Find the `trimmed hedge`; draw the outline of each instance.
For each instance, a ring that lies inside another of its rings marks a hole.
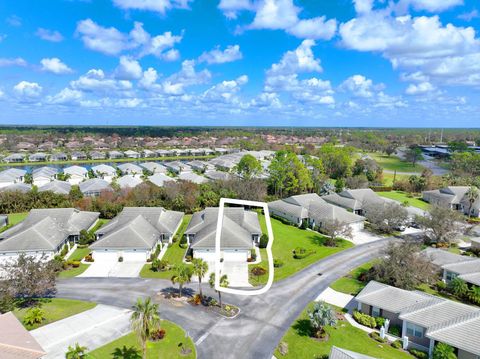
[[[307,257],[315,253],[316,252],[312,250],[308,250],[302,247],[296,247],[293,251],[293,257],[296,259],[302,259]]]
[[[375,328],[377,327],[377,323],[374,317],[371,316],[360,312],[358,311],[354,311],[353,314],[353,318],[360,324],[371,328]]]

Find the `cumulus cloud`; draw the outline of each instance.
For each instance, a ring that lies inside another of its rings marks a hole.
[[[326,20],[325,16],[320,17],[298,21],[295,25],[287,29],[287,32],[299,38],[320,39],[329,40],[335,35],[337,27],[337,21],[334,19]]]
[[[60,42],[64,39],[63,38],[62,34],[59,32],[54,30],[50,30],[42,28],[38,28],[35,34],[40,38],[47,41],[54,42]]]
[[[60,75],[61,74],[68,74],[73,72],[73,70],[65,64],[58,58],[45,58],[40,61],[40,62],[42,66],[41,69],[42,71],[49,72]]]
[[[113,0],[114,5],[122,9],[127,10],[131,9],[136,10],[141,10],[157,12],[165,14],[167,10],[170,10],[174,8],[189,9],[189,4],[193,0]]]
[[[418,11],[425,10],[431,12],[435,12],[444,11],[451,8],[461,5],[463,5],[463,0],[440,0],[442,1],[436,0],[400,0],[397,6],[401,8],[411,7]]]
[[[180,59],[180,52],[176,49],[170,49],[162,54],[162,58],[164,61],[168,61],[172,62],[173,61],[178,61],[176,60]]]
[[[227,80],[213,86],[204,92],[201,97],[202,101],[206,102],[219,103],[238,103],[241,101],[236,94],[240,91],[241,87],[248,82],[248,75],[243,75],[233,80]]]
[[[116,78],[122,80],[131,80],[140,79],[143,74],[141,66],[138,61],[127,56],[121,56],[120,59],[119,64],[114,73]]]
[[[186,60],[182,62],[181,70],[171,76],[166,80],[174,84],[176,83],[181,84],[183,87],[195,85],[208,83],[211,78],[211,73],[206,69],[200,71],[196,71],[195,66],[195,60]]]
[[[199,62],[206,62],[209,64],[218,64],[236,61],[242,59],[243,56],[240,50],[240,45],[229,45],[225,50],[221,50],[218,45],[215,49],[208,52],[204,52],[199,58]]]
[[[15,15],[10,15],[12,16],[7,17],[6,21],[9,25],[14,27],[18,27],[22,26],[22,20],[19,16]]]
[[[104,71],[100,69],[91,69],[84,75],[80,76],[80,78],[76,80],[70,82],[71,89],[80,90],[86,92],[107,92],[111,94],[113,92],[120,92],[132,89],[132,82],[125,80],[119,80],[111,79],[106,77]]]
[[[367,79],[365,76],[357,74],[350,77],[343,82],[340,86],[341,89],[347,91],[351,92],[355,97],[369,98],[374,95],[374,87],[372,79]]]
[[[43,89],[38,83],[25,81],[21,81],[12,88],[14,92],[20,100],[25,101],[30,101],[38,99],[41,96]]]
[[[457,16],[460,19],[468,22],[472,21],[472,20],[480,17],[480,16],[479,12],[475,9],[469,12],[463,13]]]
[[[57,104],[66,105],[79,104],[83,97],[83,93],[82,92],[77,90],[73,90],[69,88],[65,88],[56,94],[52,96],[48,96],[47,98],[47,102],[51,104]]]
[[[18,57],[16,58],[0,58],[0,67],[19,66],[23,66],[21,67],[27,66],[27,62],[22,58]]]
[[[424,95],[436,91],[436,87],[430,83],[428,82],[422,82],[418,84],[410,84],[407,88],[405,92],[408,95],[415,95],[413,96],[420,95]]]
[[[236,19],[239,12],[246,10],[252,11],[254,10],[254,6],[250,0],[221,0],[218,7],[228,19]]]
[[[78,22],[76,32],[80,36],[85,46],[90,49],[96,51],[109,55],[117,55],[123,52],[131,50],[137,50],[140,57],[148,55],[153,55],[159,58],[165,57],[164,51],[171,48],[182,40],[182,35],[174,35],[168,31],[160,35],[152,36],[143,28],[143,24],[139,22],[134,22],[134,27],[128,34],[124,33],[113,27],[104,27],[89,19]]]

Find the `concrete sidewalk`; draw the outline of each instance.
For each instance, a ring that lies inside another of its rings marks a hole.
[[[45,359],[61,358],[65,358],[65,354],[69,346],[78,343],[82,346],[86,346],[89,351],[102,346],[130,332],[130,319],[131,311],[125,309],[99,304],[95,308],[44,326],[30,332],[47,353]]]
[[[314,301],[323,301],[329,304],[334,305],[341,308],[346,308],[349,310],[356,307],[356,303],[355,298],[351,295],[346,294],[336,291],[329,287],[328,286]]]

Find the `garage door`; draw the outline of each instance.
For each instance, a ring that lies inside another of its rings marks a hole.
[[[114,262],[118,261],[118,256],[117,251],[93,251],[93,257],[96,263],[97,262]]]
[[[353,234],[354,234],[358,232],[363,230],[364,228],[364,221],[350,224],[350,226],[352,229]]]
[[[212,249],[212,251],[202,250],[195,250],[194,253],[194,258],[200,258],[207,262],[215,262],[215,253]]]
[[[146,262],[147,256],[147,252],[145,251],[123,251],[123,260],[126,262]]]
[[[223,254],[224,261],[237,262],[246,262],[248,257],[248,251],[243,250],[235,251],[227,251],[225,250]]]

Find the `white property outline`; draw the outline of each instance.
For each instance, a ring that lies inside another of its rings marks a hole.
[[[215,242],[215,290],[226,293],[245,295],[249,296],[262,294],[268,291],[273,284],[274,274],[274,268],[272,250],[272,246],[274,237],[267,203],[263,202],[224,198],[221,198],[218,214]],[[265,286],[258,290],[245,290],[220,287],[220,267],[221,251],[220,247],[221,241],[221,235],[223,224],[223,218],[224,208],[226,203],[246,206],[259,207],[263,208],[264,211],[268,237],[269,238],[266,249],[269,265],[269,275],[268,280]]]

